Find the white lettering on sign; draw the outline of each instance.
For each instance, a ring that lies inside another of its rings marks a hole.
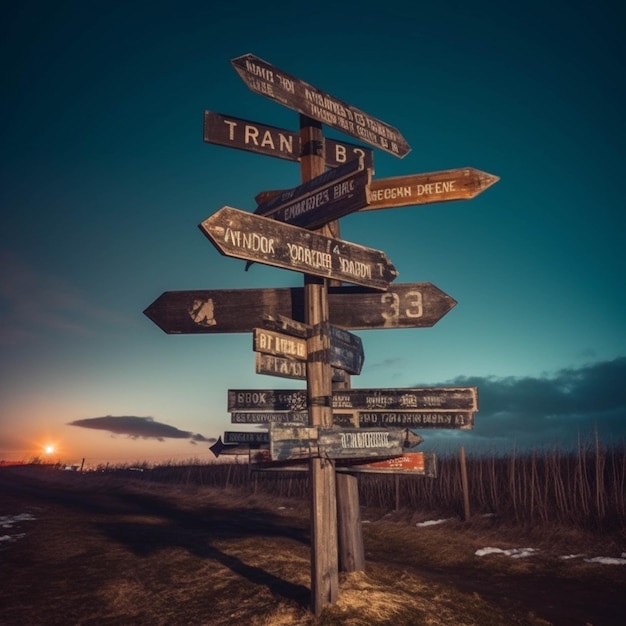
[[[292,155],[294,154],[293,140],[293,136],[289,136],[277,130],[266,128],[262,131],[256,126],[246,122],[243,126],[243,141],[245,145],[252,145],[277,151],[286,153]],[[241,132],[238,127],[240,126],[237,121],[224,119],[224,123],[228,126],[228,138],[230,142],[235,142]]]
[[[228,227],[225,232],[224,239],[225,242],[231,242],[234,246],[247,249],[256,252],[261,252],[265,254],[275,254],[274,243],[274,239],[257,233],[250,233],[250,232],[234,230]]]
[[[294,218],[302,214],[312,210],[324,204],[329,202],[329,192],[327,188],[311,196],[297,202],[289,206],[284,209],[284,219],[286,220]]]
[[[392,200],[402,198],[410,198],[412,194],[411,186],[400,186],[398,187],[394,187],[382,189],[379,189],[371,191],[371,200],[373,201]]]
[[[305,264],[313,268],[322,268],[332,270],[332,259],[330,254],[309,249],[301,245],[292,243],[287,243],[289,254],[291,260],[301,264]]]
[[[251,60],[246,60],[246,69],[252,74],[272,83],[274,82],[274,74],[272,70],[262,67],[259,65],[250,61]]]
[[[439,194],[448,192],[455,191],[455,181],[444,181],[442,182],[438,182],[423,184],[418,184],[416,187],[418,196],[424,195]]]
[[[265,392],[237,392],[237,403],[246,405],[255,404],[253,405],[262,404],[267,404],[268,400]]]
[[[368,448],[389,447],[389,432],[353,432],[351,433],[340,433],[341,447],[344,448],[359,448],[361,449]]]
[[[348,160],[347,155],[347,151],[345,146],[339,144],[335,144],[335,162],[340,163],[346,163]],[[356,155],[356,158],[360,157],[365,157],[365,151],[357,147],[351,149],[351,158],[355,158],[353,155]]]
[[[285,355],[292,355],[297,357],[306,358],[306,344],[302,341],[298,342],[291,338],[279,336],[262,332],[258,332],[258,339],[259,349],[262,351],[278,352]]]
[[[353,192],[355,188],[355,184],[354,180],[350,180],[339,183],[333,187],[333,198],[337,199],[342,197]]]
[[[392,327],[398,325],[401,316],[412,319],[416,319],[423,316],[423,301],[422,292],[415,290],[410,290],[404,296],[401,303],[400,295],[395,292],[386,292],[381,295],[381,304],[387,308],[380,312],[385,322],[385,326]]]
[[[385,408],[388,404],[393,404],[394,398],[390,396],[384,396],[380,394],[376,394],[372,396],[366,396],[365,400],[367,408]]]
[[[372,275],[371,266],[361,262],[339,257],[340,267],[342,272],[357,278],[366,278],[371,279]]]
[[[333,408],[352,408],[352,403],[349,395],[334,394],[332,404]]]

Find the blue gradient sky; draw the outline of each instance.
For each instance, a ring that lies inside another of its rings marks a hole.
[[[169,290],[301,286],[301,275],[257,264],[244,273],[245,262],[220,256],[196,226],[223,205],[253,211],[256,192],[299,184],[298,164],[202,142],[202,118],[205,109],[296,131],[298,114],[249,91],[229,63],[231,59],[249,52],[398,128],[413,149],[403,160],[376,150],[375,178],[471,166],[501,176],[500,182],[473,200],[356,214],[342,219],[342,238],[385,251],[400,272],[399,282],[432,282],[459,302],[433,329],[359,331],[365,350],[365,366],[354,387],[400,387],[467,383],[479,385],[480,408],[473,433],[423,432],[425,451],[464,444],[472,447],[567,445],[597,427],[603,440],[625,441],[626,429],[626,325],[624,207],[626,50],[616,1],[492,2],[330,2],[216,3],[153,2],[22,2],[5,9],[0,40],[2,62],[0,209],[0,460],[29,459],[53,442],[62,461],[109,462],[211,459],[207,440],[233,429],[226,408],[227,389],[303,387],[301,382],[255,375],[251,335],[167,336],[141,313],[159,294]],[[69,424],[108,415],[145,418],[102,429]],[[327,129],[328,137],[356,141]]]

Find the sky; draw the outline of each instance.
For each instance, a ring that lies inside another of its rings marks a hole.
[[[197,226],[224,205],[253,212],[259,191],[296,187],[301,182],[298,163],[203,142],[202,125],[205,110],[297,131],[298,113],[249,90],[229,61],[248,52],[398,129],[412,149],[403,159],[375,148],[374,179],[470,167],[501,177],[499,182],[473,199],[358,213],[341,218],[341,238],[385,252],[399,272],[398,283],[431,282],[459,303],[432,328],[352,331],[362,339],[366,360],[352,387],[478,386],[479,407],[473,431],[424,430],[421,450],[497,450],[576,445],[597,433],[602,442],[623,444],[626,436],[626,320],[623,174],[626,142],[624,76],[626,51],[616,0],[500,3],[492,2],[320,1],[310,5],[289,2],[220,4],[188,1],[60,2],[23,1],[4,8],[0,41],[2,63],[0,209],[0,462],[39,458],[91,465],[106,463],[210,461],[212,441],[234,427],[227,411],[228,389],[303,389],[304,382],[256,374],[251,334],[167,335],[142,313],[163,291],[300,287],[302,274],[257,263],[245,272],[245,261],[220,255]],[[356,143],[356,139],[324,125],[325,137]]]

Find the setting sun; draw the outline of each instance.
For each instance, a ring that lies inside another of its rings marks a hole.
[[[55,451],[55,447],[52,445],[48,445],[44,447],[44,450],[46,454],[53,454]]]

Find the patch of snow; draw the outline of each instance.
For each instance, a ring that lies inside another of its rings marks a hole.
[[[29,513],[21,513],[23,514],[13,515],[0,516],[0,527],[5,528],[11,528],[17,523],[24,521],[31,521],[37,519]]]
[[[565,555],[558,557],[563,560],[568,560],[576,558],[581,558],[585,556],[584,554],[572,554],[568,555]]]
[[[626,558],[624,558],[624,553],[622,553],[622,558],[608,557],[601,557],[585,558],[584,561],[590,563],[596,563],[614,565],[626,565]]]
[[[19,533],[21,534],[11,535],[4,535],[0,536],[0,542],[14,542],[24,537],[26,533]]]
[[[502,554],[506,556],[510,556],[512,558],[523,558],[529,556],[538,551],[537,549],[531,548],[517,548],[504,550],[499,548],[489,547],[484,548],[476,550],[475,555],[478,556],[484,556],[490,554]]]
[[[446,518],[444,519],[432,520],[428,520],[423,522],[417,523],[416,524],[417,527],[423,527],[441,524],[452,520],[455,518]]]

